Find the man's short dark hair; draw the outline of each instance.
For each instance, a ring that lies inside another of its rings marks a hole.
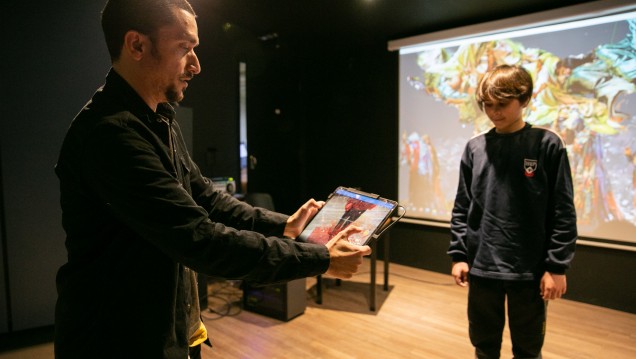
[[[125,34],[130,30],[134,30],[153,38],[159,28],[173,23],[174,17],[172,10],[175,8],[184,10],[196,16],[195,12],[187,0],[108,0],[108,1],[102,13],[101,23],[109,53],[112,61],[116,61],[120,56]]]

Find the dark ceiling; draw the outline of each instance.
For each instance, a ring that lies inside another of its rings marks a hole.
[[[295,42],[328,40],[333,41],[348,41],[358,39],[371,39],[384,42],[389,40],[463,26],[588,2],[591,0],[394,0],[202,0],[191,0],[200,17],[200,24],[212,19],[211,24],[229,24],[240,27],[259,37],[275,34],[284,41]]]

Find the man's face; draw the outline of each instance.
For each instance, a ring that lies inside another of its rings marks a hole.
[[[149,80],[155,91],[155,96],[159,102],[177,102],[183,100],[184,92],[188,85],[187,81],[200,72],[200,63],[193,49],[199,44],[197,24],[193,15],[181,9],[174,9],[177,21],[173,24],[160,28],[153,40],[151,52],[152,57],[149,61]]]
[[[522,116],[522,112],[524,107],[516,98],[508,101],[500,101],[488,100],[483,102],[484,111],[496,128],[497,133],[510,133],[520,129],[524,126]]]

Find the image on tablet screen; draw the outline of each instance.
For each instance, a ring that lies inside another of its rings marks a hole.
[[[356,244],[361,245],[366,243],[376,230],[386,219],[394,209],[394,204],[386,202],[386,201],[365,196],[342,189],[337,189],[332,197],[327,201],[325,205],[304,230],[299,237],[300,240],[314,243],[325,244],[332,238],[345,228],[352,224],[361,227],[364,231],[350,235],[349,242]]]

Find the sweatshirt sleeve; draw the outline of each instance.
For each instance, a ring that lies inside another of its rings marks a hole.
[[[472,159],[470,154],[469,145],[467,144],[463,153],[460,165],[459,181],[450,224],[451,228],[451,239],[449,248],[447,254],[451,257],[453,262],[468,262],[466,240],[468,211],[470,206],[472,196],[470,190],[472,179]]]
[[[555,152],[552,171],[553,175],[551,194],[550,208],[552,212],[548,217],[549,238],[547,246],[547,253],[545,261],[547,271],[556,274],[563,274],[569,267],[574,255],[577,236],[576,215],[575,207],[573,197],[573,188],[571,171],[566,149],[561,144]]]

